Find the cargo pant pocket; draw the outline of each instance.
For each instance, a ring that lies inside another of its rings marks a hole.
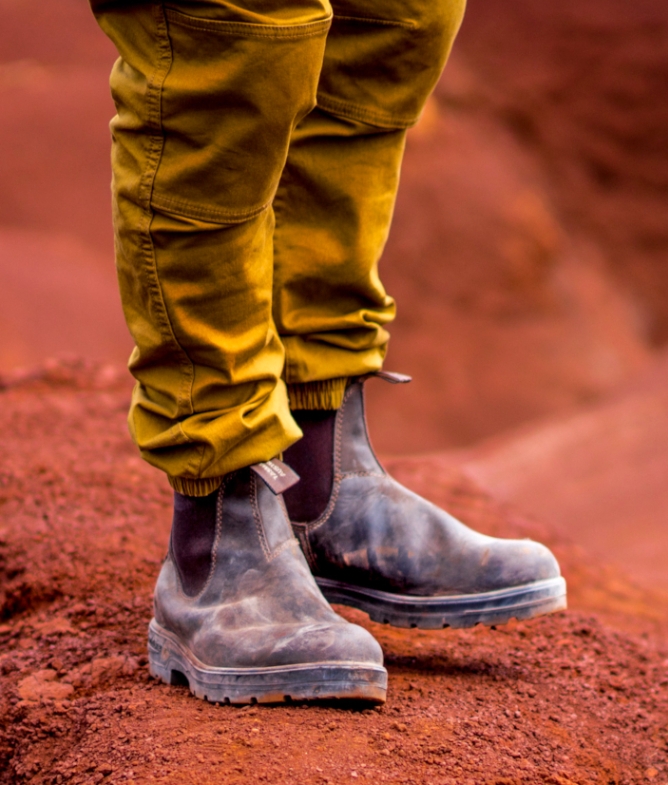
[[[164,144],[152,191],[151,205],[155,210],[217,223],[238,223],[253,217],[269,206],[275,193],[285,161],[292,131],[297,122],[315,106],[315,88],[321,65],[325,37],[331,21],[327,18],[300,25],[269,25],[195,18],[167,8],[166,17],[173,61],[162,88],[161,119]]]
[[[318,105],[332,114],[387,129],[408,128],[416,122],[427,98],[433,89],[441,73],[461,21],[464,7],[464,0],[371,0],[362,7],[359,0],[335,0],[333,22],[328,38],[318,92]]]

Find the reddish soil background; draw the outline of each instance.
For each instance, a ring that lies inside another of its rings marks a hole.
[[[383,645],[390,676],[388,704],[378,710],[332,705],[237,709],[209,706],[148,679],[145,651],[151,592],[168,536],[171,498],[163,480],[137,458],[124,425],[130,386],[121,365],[130,349],[114,282],[109,199],[108,71],[115,55],[81,0],[0,0],[0,428],[0,783],[244,782],[492,784],[668,783],[668,428],[668,103],[668,6],[661,0],[556,0],[472,0],[453,58],[419,124],[410,133],[395,221],[380,271],[399,304],[387,367],[414,374],[410,386],[369,385],[371,433],[381,454],[399,456],[385,461],[398,478],[483,531],[502,536],[530,536],[554,547],[569,583],[571,610],[548,619],[491,630],[429,633],[382,628],[347,610],[341,612],[368,627]],[[84,360],[44,361],[70,354]]]
[[[372,710],[356,704],[233,708],[212,706],[150,679],[146,666],[146,635],[152,587],[164,553],[170,520],[170,494],[164,480],[137,458],[126,436],[125,415],[128,387],[123,370],[108,366],[86,368],[53,364],[37,378],[9,388],[1,394],[0,423],[6,446],[0,458],[0,718],[0,783],[229,783],[264,782],[346,783],[361,782],[518,785],[522,783],[668,783],[668,604],[661,596],[636,587],[614,571],[599,568],[569,541],[482,492],[457,466],[421,459],[397,459],[390,464],[395,475],[487,533],[540,538],[556,550],[569,583],[572,610],[543,620],[455,632],[400,631],[370,623],[363,614],[342,609],[345,616],[368,627],[383,645],[391,682],[387,705]]]

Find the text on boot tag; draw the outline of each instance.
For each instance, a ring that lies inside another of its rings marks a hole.
[[[286,464],[276,458],[272,460],[256,464],[250,467],[265,483],[273,493],[277,495],[283,493],[299,481],[299,475]]]

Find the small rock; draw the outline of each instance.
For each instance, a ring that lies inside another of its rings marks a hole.
[[[64,617],[55,617],[43,622],[37,622],[32,625],[36,632],[43,636],[71,634],[75,632],[75,630],[70,621]]]
[[[125,661],[122,670],[123,675],[129,676],[133,676],[139,669],[139,664],[137,660],[132,657],[128,657]]]
[[[74,689],[72,685],[56,681],[57,673],[52,670],[42,670],[22,680],[18,684],[18,693],[22,700],[30,702],[38,702],[45,699],[50,700],[61,701],[70,697],[73,693]]]
[[[126,663],[125,658],[118,656],[112,656],[110,657],[94,659],[91,664],[91,676],[93,684],[99,684],[112,678],[122,671]]]
[[[654,779],[659,773],[657,769],[652,767],[648,768],[645,772],[645,777],[650,780]]]
[[[71,684],[76,688],[84,686],[90,686],[91,663],[86,663],[85,665],[71,670],[63,677],[63,681]]]
[[[11,658],[3,659],[3,660],[0,664],[0,673],[3,675],[7,675],[15,671],[19,670],[18,666]]]

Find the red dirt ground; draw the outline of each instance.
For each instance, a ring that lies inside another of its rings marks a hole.
[[[53,364],[31,381],[7,386],[0,396],[0,426],[4,442],[0,471],[0,783],[192,783],[301,782],[313,784],[366,782],[456,785],[543,783],[554,785],[668,783],[668,601],[635,586],[617,572],[601,568],[556,531],[533,522],[482,492],[452,461],[397,459],[390,464],[395,475],[485,532],[543,539],[557,552],[570,586],[571,611],[531,623],[512,623],[502,628],[451,632],[400,631],[370,623],[362,613],[342,611],[371,630],[383,645],[390,678],[388,703],[380,709],[335,705],[232,708],[211,706],[150,679],[146,666],[146,635],[152,587],[165,549],[170,517],[170,493],[161,477],[138,459],[126,434],[125,413],[129,388],[124,371],[111,366],[83,367]]]

